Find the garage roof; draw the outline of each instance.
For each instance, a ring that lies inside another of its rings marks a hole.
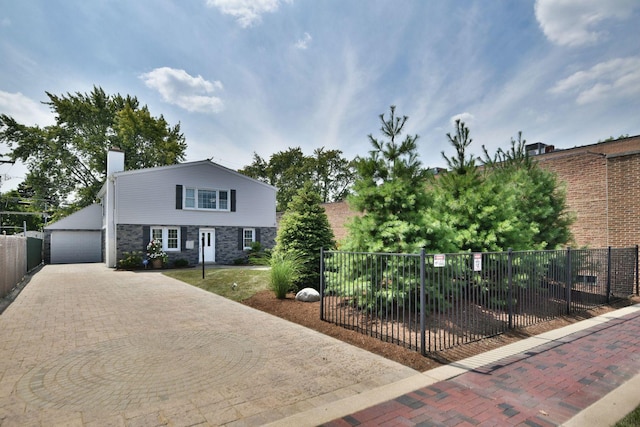
[[[46,226],[44,229],[49,230],[100,230],[102,227],[102,206],[98,204],[92,204],[60,220]]]

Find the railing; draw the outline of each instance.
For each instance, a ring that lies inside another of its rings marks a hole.
[[[510,329],[528,326],[563,315],[581,311],[608,303],[614,298],[625,298],[638,292],[638,248],[620,248],[488,253],[434,254],[394,254],[321,251],[321,319],[422,352],[435,352],[500,334]]]
[[[27,237],[0,235],[0,298],[6,296],[23,278],[27,272]]]

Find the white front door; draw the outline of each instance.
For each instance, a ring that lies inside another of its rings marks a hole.
[[[199,236],[199,262],[201,263],[203,260],[203,254],[204,256],[204,262],[215,262],[215,229],[211,228],[206,228],[200,229]]]

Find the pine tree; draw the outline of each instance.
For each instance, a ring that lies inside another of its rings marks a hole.
[[[302,259],[303,266],[295,284],[298,288],[305,287],[312,287],[319,291],[320,248],[333,249],[335,245],[334,236],[324,209],[321,205],[321,199],[310,182],[307,182],[291,200],[281,220],[274,250],[275,253],[288,253],[293,252]]]

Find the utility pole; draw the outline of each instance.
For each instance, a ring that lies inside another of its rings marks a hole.
[[[0,164],[10,164],[14,165],[15,163],[15,161],[9,160],[4,160],[0,159]],[[3,179],[3,177],[4,176],[0,175],[0,187],[1,187]],[[4,179],[5,180],[9,179],[5,174]]]

